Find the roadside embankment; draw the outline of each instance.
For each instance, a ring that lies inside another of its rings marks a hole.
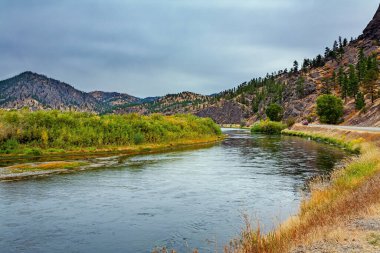
[[[232,242],[226,250],[228,252],[256,252],[277,253],[290,252],[294,253],[313,252],[379,252],[380,240],[379,212],[380,198],[380,134],[336,129],[328,129],[296,125],[290,130],[284,130],[283,134],[299,136],[333,144],[352,151],[361,151],[358,156],[352,157],[343,168],[333,172],[328,179],[324,178],[317,178],[310,183],[310,194],[301,204],[298,214],[279,226],[273,231],[267,234],[262,234],[259,227],[253,227],[248,223],[240,238]],[[356,242],[355,235],[362,239]]]

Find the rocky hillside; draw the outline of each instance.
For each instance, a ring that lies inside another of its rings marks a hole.
[[[35,73],[28,71],[16,76],[2,81],[0,81],[0,108],[11,109],[19,109],[27,106],[33,110],[46,109],[69,110],[92,112],[104,112],[109,108],[134,103],[143,103],[145,100],[125,94],[114,92],[108,92],[96,91],[88,93],[76,89],[72,86],[63,82]]]
[[[344,99],[345,109],[344,124],[369,126],[373,125],[380,126],[380,96],[379,89],[380,77],[377,65],[380,51],[380,8],[370,23],[356,40],[352,39],[349,41],[340,37],[331,48],[327,47],[324,53],[312,59],[305,59],[302,65],[296,62],[290,70],[286,69],[274,72],[263,78],[255,78],[236,87],[211,96],[192,95],[187,97],[185,93],[166,96],[152,103],[147,103],[130,107],[126,110],[118,110],[119,113],[128,112],[150,113],[159,112],[167,114],[182,113],[191,113],[204,117],[210,117],[219,123],[228,124],[245,124],[249,125],[258,120],[266,117],[265,110],[270,103],[279,103],[284,110],[284,119],[299,121],[306,118],[310,121],[317,121],[316,110],[316,99],[320,94],[331,93]],[[375,61],[376,76],[375,80],[369,81],[366,75],[371,72],[369,67]],[[364,106],[358,108],[357,102],[362,96]],[[373,84],[372,90],[368,87],[371,82]]]
[[[99,102],[110,106],[121,106],[133,103],[141,103],[142,99],[127,94],[115,92],[94,91],[89,93],[92,96]]]
[[[161,113],[169,115],[179,113],[191,113],[195,114],[201,106],[205,106],[212,98],[212,97],[186,91],[181,93],[173,94],[169,94],[162,97],[148,98],[142,99],[143,103],[134,104],[130,104],[122,106],[116,106],[112,109],[114,113],[128,113],[135,112],[144,114],[157,113]]]
[[[25,72],[4,81],[0,81],[0,107],[3,108],[19,109],[25,107],[29,107],[34,110],[41,109],[76,110],[93,112],[101,109],[101,108],[97,100],[89,94],[78,90],[74,88],[70,85],[32,72]]]
[[[323,55],[319,55],[313,59],[305,59],[301,67],[296,61],[293,68],[278,71],[268,75],[264,78],[253,79],[240,85],[235,88],[219,93],[214,101],[199,109],[196,113],[198,115],[211,117],[220,123],[243,123],[248,125],[261,118],[265,118],[265,110],[269,103],[279,103],[284,110],[284,118],[299,121],[305,118],[311,121],[317,121],[315,106],[317,97],[322,94],[331,93],[342,98],[345,106],[344,124],[351,125],[374,126],[380,126],[380,78],[378,64],[380,57],[380,6],[373,19],[357,39],[346,40],[339,37],[339,41],[335,41],[331,49],[327,47]],[[357,105],[361,99],[364,103],[361,107]]]

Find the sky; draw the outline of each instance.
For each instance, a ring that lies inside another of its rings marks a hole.
[[[294,60],[302,62],[303,58],[312,58],[323,52],[326,46],[332,47],[333,41],[340,36],[349,38],[359,36],[374,14],[379,5],[379,0],[206,0],[62,0],[58,1],[44,0],[0,0],[0,79],[6,79],[27,70],[35,72],[66,82],[81,90],[87,91],[100,90],[126,93],[140,97],[157,96],[184,91],[190,91],[203,94],[212,94],[235,86],[245,81],[282,69],[291,67]]]

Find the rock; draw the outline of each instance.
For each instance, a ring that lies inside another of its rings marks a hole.
[[[380,40],[380,5],[379,7],[373,18],[364,30],[362,35],[360,37],[359,35],[359,40],[365,39],[370,40]]]

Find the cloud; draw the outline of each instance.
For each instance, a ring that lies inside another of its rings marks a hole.
[[[280,0],[263,1],[255,0],[159,1],[147,0],[73,1],[21,0],[17,1],[3,0],[0,4],[0,31],[2,35],[0,42],[0,77],[5,78],[26,70],[32,70],[67,82],[82,90],[100,90],[124,92],[139,96],[151,96],[188,90],[206,94],[217,92],[258,76],[291,66],[294,59],[301,61],[303,57],[312,57],[323,52],[325,46],[329,46],[340,35],[345,37],[358,36],[373,15],[378,5],[377,1],[371,0],[363,2],[352,0],[311,0],[307,1],[293,0],[284,1]]]

